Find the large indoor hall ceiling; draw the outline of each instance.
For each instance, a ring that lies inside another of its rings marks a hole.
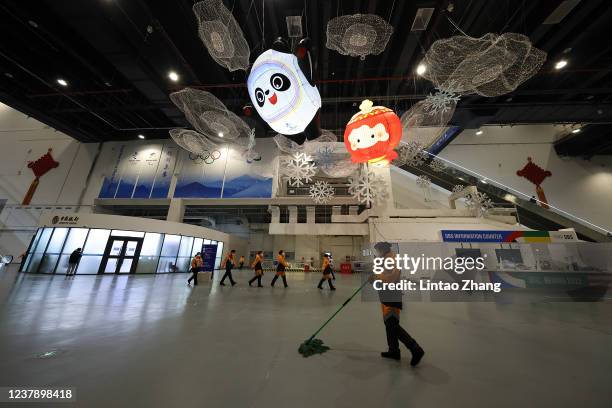
[[[394,108],[400,114],[434,90],[431,83],[415,74],[415,69],[434,40],[464,33],[477,38],[486,33],[516,32],[528,35],[534,45],[548,53],[548,58],[538,73],[513,92],[497,97],[468,96],[461,99],[451,123],[468,129],[488,124],[535,123],[566,123],[597,124],[598,133],[609,136],[612,119],[612,41],[612,9],[606,0],[529,1],[508,0],[432,1],[374,0],[348,1],[284,0],[224,0],[241,27],[251,50],[250,62],[271,45],[276,37],[287,35],[286,16],[302,16],[303,32],[311,38],[316,80],[322,97],[321,127],[341,132],[363,98]],[[134,139],[139,133],[149,138],[168,137],[168,129],[188,125],[182,113],[168,100],[169,93],[189,86],[212,92],[231,110],[241,116],[243,107],[248,101],[245,71],[230,72],[214,61],[198,36],[198,25],[189,0],[88,0],[70,1],[42,0],[5,0],[0,5],[0,100],[83,142]],[[381,54],[361,59],[342,55],[326,47],[326,24],[332,17],[356,13],[376,13],[395,28],[386,48]],[[435,8],[425,30],[410,31],[419,8]],[[274,135],[261,122],[258,126],[257,137]],[[569,61],[561,71],[554,68],[560,59]],[[180,76],[175,83],[167,77],[172,70]],[[67,86],[58,84],[58,78],[65,79]]]

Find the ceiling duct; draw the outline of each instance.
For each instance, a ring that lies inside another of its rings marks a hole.
[[[427,27],[432,16],[435,8],[419,8],[413,21],[411,29],[411,32],[416,31],[424,31]]]
[[[560,23],[575,7],[582,0],[565,0],[558,5],[544,21],[542,24],[547,25],[551,25]]]
[[[296,16],[286,16],[286,23],[288,35],[291,38],[301,38],[303,34],[301,16],[300,15]]]

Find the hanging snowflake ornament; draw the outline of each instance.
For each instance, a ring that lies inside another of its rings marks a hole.
[[[442,114],[454,109],[460,99],[460,95],[450,86],[446,88],[437,87],[437,92],[429,94],[425,99],[424,108],[425,112],[431,115]]]
[[[452,193],[457,193],[462,192],[465,188],[465,186],[460,184],[459,185],[455,185],[452,189]]]
[[[399,151],[400,162],[404,164],[412,167],[416,167],[422,165],[428,157],[428,154],[424,151],[422,146],[418,142],[412,141],[407,143],[403,143],[400,148]]]
[[[466,205],[469,210],[475,211],[478,217],[482,217],[488,213],[488,212],[494,205],[492,201],[486,194],[478,192],[468,194],[465,198],[466,200]]]
[[[327,145],[324,145],[318,149],[315,153],[314,157],[318,168],[325,171],[331,168],[335,165],[336,159],[333,148]]]
[[[293,187],[301,187],[306,183],[310,183],[316,172],[316,167],[312,160],[312,157],[304,153],[299,152],[289,157],[284,157],[282,163],[281,174],[289,181],[289,185]]]
[[[428,176],[424,175],[421,175],[417,177],[416,184],[420,187],[424,189],[429,187],[431,184],[431,180]]]
[[[325,204],[329,202],[334,196],[335,192],[334,188],[326,181],[316,181],[315,184],[310,187],[309,192],[310,197],[318,204]]]
[[[433,158],[429,164],[429,166],[432,170],[436,172],[440,172],[444,171],[447,167],[446,163],[442,160],[436,157],[434,158]]]
[[[376,175],[372,172],[363,171],[349,179],[349,185],[348,192],[361,203],[370,206],[374,203],[380,203],[385,201],[388,197],[387,184],[383,177]]]

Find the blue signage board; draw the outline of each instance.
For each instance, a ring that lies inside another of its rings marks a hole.
[[[485,230],[441,230],[442,238],[443,242],[481,242],[496,243],[513,242],[518,237],[522,236],[522,231],[507,231]]]
[[[214,271],[215,260],[217,251],[217,244],[205,244],[202,247],[201,255],[202,253],[203,265],[202,270],[206,272],[207,271]]]

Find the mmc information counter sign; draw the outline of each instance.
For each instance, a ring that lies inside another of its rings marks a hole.
[[[509,243],[513,242],[526,243],[576,242],[579,242],[575,231],[521,231],[487,230],[441,230],[442,238],[442,242],[485,243]]]

